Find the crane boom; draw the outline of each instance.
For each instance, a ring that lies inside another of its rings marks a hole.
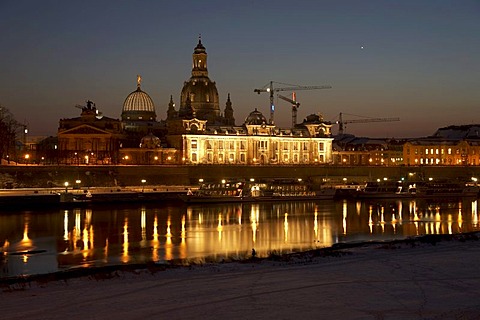
[[[379,122],[390,122],[399,121],[401,120],[397,117],[385,118],[369,118],[361,119],[343,120],[342,115],[342,113],[339,114],[339,120],[335,123],[339,124],[338,134],[340,135],[344,133],[345,125],[349,123],[360,123]]]
[[[294,128],[296,124],[297,116],[297,111],[300,105],[300,103],[296,101],[296,96],[294,91],[292,94],[292,99],[289,98],[281,95],[277,95],[279,98],[292,104],[292,128]]]
[[[285,101],[292,103],[292,105],[300,106],[299,105],[301,104],[299,103],[298,102],[287,97],[281,95],[277,95],[279,98]]]
[[[254,89],[254,92],[259,94],[263,92],[268,92],[270,96],[270,124],[274,124],[274,113],[275,109],[274,102],[274,92],[285,91],[307,90],[320,89],[328,89],[333,87],[327,85],[321,86],[303,86],[287,84],[271,81],[262,88]],[[274,84],[286,85],[289,87],[274,87]]]

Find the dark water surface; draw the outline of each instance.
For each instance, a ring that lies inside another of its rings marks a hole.
[[[0,212],[0,247],[4,253],[0,261],[0,277],[49,273],[77,267],[97,266],[177,260],[192,261],[213,260],[218,261],[229,258],[239,259],[249,257],[254,247],[258,256],[266,256],[272,253],[285,253],[329,246],[339,242],[398,239],[416,235],[461,233],[480,230],[477,199],[431,200],[387,200],[294,202],[200,205],[190,206],[174,203],[98,206],[63,209]]]

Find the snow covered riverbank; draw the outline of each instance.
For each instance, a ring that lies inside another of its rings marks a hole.
[[[328,319],[478,319],[480,315],[478,296],[480,292],[480,275],[478,265],[480,250],[479,233],[465,235],[443,236],[429,236],[403,241],[336,246],[335,248],[247,261],[177,267],[153,266],[143,268],[103,271],[79,277],[64,277],[60,280],[46,277],[26,282],[3,283],[0,295],[0,307],[3,319],[23,319],[27,318],[46,319],[84,318],[159,319]]]

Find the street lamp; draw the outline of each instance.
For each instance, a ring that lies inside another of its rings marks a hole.
[[[142,192],[144,192],[144,185],[146,182],[146,180],[144,179],[141,180],[142,186]]]
[[[68,193],[68,190],[69,182],[64,182],[65,189],[65,193]]]

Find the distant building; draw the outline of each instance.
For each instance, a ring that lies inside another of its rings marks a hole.
[[[259,111],[255,110],[249,114],[242,126],[209,126],[196,119],[184,122],[186,133],[181,135],[182,143],[182,162],[189,164],[225,164],[248,165],[265,165],[280,164],[284,165],[307,164],[323,164],[330,163],[332,159],[331,148],[331,125],[323,122],[314,116],[297,128],[291,129],[281,129],[267,123],[266,119]],[[195,128],[193,133],[191,128]]]
[[[405,143],[403,149],[403,156],[405,160],[405,164],[414,166],[421,165],[437,166],[464,165],[480,165],[480,125],[472,124],[474,125],[450,126],[438,129],[434,135],[429,137],[412,139]]]
[[[70,164],[74,165],[85,164],[118,164],[119,149],[123,138],[123,129],[120,121],[100,115],[95,105],[92,101],[87,101],[85,106],[81,108],[82,110],[80,117],[60,120],[58,131],[58,145],[57,162],[63,164]]]
[[[210,80],[207,68],[207,54],[200,38],[193,52],[193,65],[190,79],[183,84],[178,111],[171,95],[165,121],[158,121],[153,101],[149,95],[141,89],[141,77],[137,76],[137,89],[129,94],[124,102],[120,120],[99,116],[94,104],[90,100],[82,110],[81,118],[61,119],[58,134],[58,158],[60,163],[71,164],[141,164],[145,165],[168,164],[201,164],[264,165],[329,164],[333,163],[332,150],[331,123],[324,121],[320,115],[309,115],[304,121],[293,128],[283,129],[268,123],[263,114],[256,109],[250,113],[243,124],[236,126],[232,103],[229,94],[222,113],[220,109],[216,83]]]

